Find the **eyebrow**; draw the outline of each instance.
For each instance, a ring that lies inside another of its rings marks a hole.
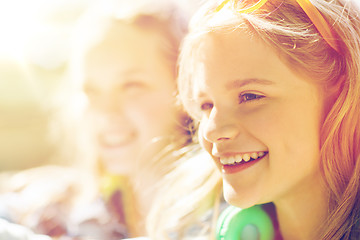
[[[233,81],[232,81],[225,85],[226,90],[236,89],[250,84],[270,85],[272,85],[275,83],[269,80],[256,78],[247,78],[245,79],[237,79]],[[203,92],[199,91],[196,95],[198,98],[202,98],[206,96],[207,95]]]
[[[272,85],[275,83],[269,80],[256,78],[248,78],[246,79],[237,79],[226,84],[226,89],[229,90],[236,88],[238,88],[242,87],[246,85],[253,84],[268,85]]]
[[[122,71],[118,71],[116,74],[116,76],[120,79],[142,76],[145,75],[143,76],[147,75],[143,73],[142,69],[138,68],[129,68],[131,69],[126,69]],[[86,81],[86,80],[90,80],[94,78],[91,77],[87,75],[89,74],[85,74],[85,83]]]
[[[120,72],[120,74],[118,75],[128,77],[130,76],[130,77],[139,75],[143,74],[143,70],[139,68],[130,68],[132,69],[127,69],[124,71]]]

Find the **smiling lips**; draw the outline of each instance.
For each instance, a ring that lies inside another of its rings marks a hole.
[[[121,147],[126,145],[130,142],[133,137],[133,135],[129,133],[130,134],[119,134],[115,132],[113,133],[105,133],[100,135],[99,138],[100,141],[103,146],[109,148]]]
[[[220,157],[220,161],[222,163],[220,164],[232,166],[230,165],[236,165],[242,163],[246,163],[250,161],[255,160],[259,158],[261,158],[267,154],[267,152],[263,151],[259,151],[261,152],[254,152],[250,153],[238,154],[228,157]]]

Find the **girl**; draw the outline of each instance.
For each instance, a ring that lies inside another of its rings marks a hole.
[[[88,11],[80,21],[75,37],[73,68],[76,79],[82,81],[82,86],[89,102],[87,114],[90,124],[90,129],[96,149],[97,163],[100,167],[100,184],[101,193],[112,219],[119,223],[114,225],[114,232],[123,228],[123,236],[133,237],[146,235],[144,221],[150,209],[157,190],[156,183],[169,169],[170,163],[176,159],[171,152],[187,144],[189,140],[187,129],[187,117],[176,104],[175,94],[176,90],[175,67],[179,43],[186,30],[186,21],[174,4],[156,4],[149,1],[138,1],[131,3],[108,1],[97,4]]]
[[[89,11],[81,20],[75,36],[77,40],[74,49],[73,68],[76,79],[81,80],[82,86],[89,101],[88,116],[91,121],[90,126],[94,137],[100,169],[100,186],[102,198],[110,215],[107,226],[113,226],[111,239],[120,237],[115,233],[120,231],[121,237],[147,236],[145,222],[151,210],[159,206],[157,198],[161,188],[165,189],[165,183],[160,181],[167,174],[185,159],[185,153],[189,151],[191,156],[197,154],[196,146],[191,146],[191,121],[176,102],[176,63],[180,42],[187,29],[186,15],[171,1],[158,2],[150,1],[135,1],[131,3],[113,2],[101,2]],[[205,159],[201,176],[214,174],[211,162]],[[210,181],[211,189],[218,181]],[[191,174],[199,177],[199,172]],[[175,229],[181,227],[175,223]],[[184,225],[190,224],[188,219]],[[149,226],[154,221],[149,221]]]
[[[222,175],[225,199],[231,204],[244,209],[251,209],[255,205],[259,205],[270,215],[273,231],[269,239],[358,239],[360,166],[359,96],[360,90],[360,32],[359,12],[353,1],[340,0],[328,1],[281,0],[239,1],[210,1],[194,17],[182,49],[178,82],[180,95],[187,111],[199,121],[199,139],[204,149],[210,154]],[[254,235],[262,237],[259,229],[254,227]]]

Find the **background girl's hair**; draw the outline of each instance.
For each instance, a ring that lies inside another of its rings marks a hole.
[[[172,0],[167,1],[153,2],[149,0],[139,0],[129,2],[125,0],[104,0],[93,3],[80,19],[74,31],[73,38],[71,64],[71,73],[74,79],[79,81],[79,84],[82,84],[82,76],[79,65],[82,64],[83,55],[92,47],[100,41],[101,41],[105,34],[113,24],[118,22],[135,26],[151,32],[157,32],[164,38],[161,46],[166,56],[170,57],[170,61],[174,66],[174,75],[176,72],[176,64],[180,42],[187,31],[187,17]]]
[[[212,232],[215,228],[216,221],[218,213],[215,211],[220,208],[218,205],[221,193],[221,178],[210,157],[207,153],[202,150],[198,144],[193,144],[172,153],[178,155],[178,159],[173,165],[173,170],[168,173],[159,184],[161,185],[161,192],[155,200],[156,204],[151,211],[147,220],[147,225],[150,238],[162,240],[169,239],[197,239],[201,236],[201,239],[213,239],[214,236]]]
[[[322,87],[327,95],[327,105],[324,110],[324,120],[321,132],[321,161],[320,165],[329,191],[329,218],[323,226],[323,239],[348,239],[352,234],[354,237],[360,226],[354,225],[359,219],[360,198],[359,194],[360,184],[360,110],[360,38],[360,11],[352,0],[311,0],[312,4],[318,9],[339,36],[340,54],[331,48],[321,36],[296,1],[273,0],[267,2],[263,7],[249,14],[239,14],[236,10],[236,5],[229,4],[229,7],[218,12],[214,11],[220,2],[212,1],[195,16],[190,26],[190,33],[184,42],[180,59],[180,67],[178,80],[181,96],[188,111],[196,116],[196,111],[192,107],[192,76],[194,64],[192,61],[198,47],[201,43],[201,36],[216,31],[229,32],[239,29],[248,33],[252,36],[259,38],[275,50],[288,66],[299,74],[307,75]]]

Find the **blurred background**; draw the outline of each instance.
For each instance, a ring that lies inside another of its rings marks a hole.
[[[74,24],[87,7],[93,1],[89,0],[55,0],[51,1],[39,0],[16,0],[12,1],[0,0],[0,114],[0,170],[18,170],[60,161],[64,162],[68,159],[73,159],[72,155],[76,154],[71,146],[71,128],[75,127],[73,121],[78,111],[77,107],[81,101],[74,101],[69,80],[67,76],[67,62],[69,55],[71,34]]]
[[[78,19],[95,0],[54,0],[50,1],[44,0],[0,0],[0,153],[0,171],[11,171],[20,170],[45,164],[54,163],[66,164],[79,154],[79,149],[76,142],[76,132],[79,126],[78,121],[84,101],[81,97],[75,94],[77,86],[69,79],[68,66],[72,33]],[[197,5],[194,1],[178,0],[179,4],[191,14]]]

